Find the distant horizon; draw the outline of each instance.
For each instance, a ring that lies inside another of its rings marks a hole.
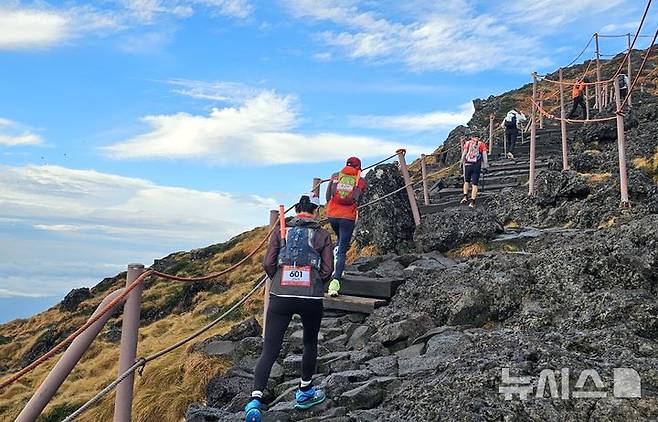
[[[309,188],[313,177],[328,177],[352,154],[372,163],[406,146],[411,157],[436,149],[455,126],[466,123],[473,114],[472,99],[498,95],[529,83],[531,71],[548,72],[575,59],[595,32],[618,34],[634,31],[646,5],[628,0],[554,0],[549,8],[540,3],[457,0],[449,2],[411,1],[247,0],[100,1],[32,2],[19,0],[0,5],[0,66],[3,70],[0,110],[0,301],[0,322],[34,314],[75,288],[89,285],[119,272],[130,262],[160,258],[175,250],[187,250],[219,242],[266,222],[269,210],[280,203],[290,203]],[[626,49],[626,38],[602,39],[601,54],[617,53]],[[653,12],[645,23],[647,29],[658,24]],[[593,57],[592,45],[578,62]],[[636,48],[645,49],[650,40],[642,38]]]

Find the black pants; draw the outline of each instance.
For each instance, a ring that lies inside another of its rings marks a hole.
[[[586,117],[586,106],[584,98],[585,97],[581,95],[581,96],[574,98],[573,101],[572,108],[568,116],[568,118],[573,118],[575,115],[577,111],[578,106],[582,107],[583,116]]]
[[[323,312],[323,299],[310,299],[286,297],[271,295],[267,315],[263,351],[255,369],[255,390],[261,391],[265,389],[271,370],[281,350],[285,332],[294,314],[298,314],[302,317],[303,333],[302,380],[307,381],[311,380],[316,368],[318,335],[320,328]]]
[[[505,131],[506,136],[507,152],[514,154],[515,145],[518,135],[518,130],[509,130],[509,129]]]

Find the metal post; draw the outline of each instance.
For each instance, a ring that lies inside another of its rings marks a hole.
[[[406,150],[402,149],[396,151],[399,159],[400,167],[404,180],[408,197],[410,204],[415,225],[418,226],[420,225],[420,215],[416,200],[415,194],[413,188],[411,184],[411,180],[406,163],[405,158]]]
[[[129,293],[124,306],[122,326],[119,365],[118,374],[121,375],[135,363],[140,322],[141,297],[143,289],[143,284],[140,284]],[[134,381],[134,372],[118,384],[116,391],[114,419],[115,422],[129,422],[131,419]],[[128,286],[144,272],[144,264],[129,264],[127,273],[126,286]]]
[[[535,174],[535,166],[536,144],[536,107],[534,101],[536,100],[537,90],[537,76],[536,72],[532,72],[533,84],[533,98],[531,118],[530,152],[529,177],[529,185],[528,196],[534,196]]]
[[[596,102],[599,113],[602,109],[602,103],[601,105],[602,98],[600,86],[601,77],[600,62],[599,38],[598,33],[595,33],[596,59],[596,73],[597,83],[595,87],[595,94],[597,99]]]
[[[426,161],[426,157],[425,154],[421,154],[421,167],[422,179],[423,191],[424,203],[426,206],[430,204],[428,188],[427,179]]]
[[[488,153],[492,155],[493,155],[494,142],[493,138],[494,134],[494,122],[495,116],[496,115],[492,114],[489,117],[489,149]]]
[[[265,334],[265,330],[267,321],[267,313],[269,305],[270,294],[271,286],[271,279],[268,277],[265,284],[264,295],[263,320],[263,326],[262,337],[264,338]],[[270,210],[269,217],[269,229],[274,228],[279,220],[279,210]]]
[[[644,94],[645,92],[645,85],[643,82],[640,86],[640,92]]]
[[[629,33],[627,34],[628,50],[628,66],[627,75],[629,83],[630,84],[632,79],[631,80],[632,63],[631,58],[632,60],[631,39],[631,34]],[[632,106],[630,86],[628,86],[627,94],[628,98],[627,103],[630,108]]]
[[[106,323],[111,317],[119,305],[116,305],[112,310],[108,312],[75,339],[71,343],[60,359],[27,403],[17,418],[15,422],[31,422],[36,420],[46,406],[86,351]],[[120,289],[111,293],[101,302],[92,316],[96,316],[100,310],[122,293],[124,289]]]
[[[563,72],[561,67],[559,70],[559,79],[560,83],[559,87],[560,93],[560,98],[561,120],[560,122],[561,126],[562,154],[563,170],[568,170],[567,147],[567,138],[566,119],[565,121],[566,116],[564,102],[564,91],[562,82],[563,80]]]
[[[618,141],[618,150],[621,194],[621,206],[627,206],[629,202],[628,195],[628,187],[626,163],[625,150],[624,116],[623,116],[621,108],[621,100],[620,95],[619,80],[615,78],[614,85],[616,96],[616,118]]]
[[[586,113],[586,120],[589,120],[590,118],[590,104],[589,89],[589,85],[586,85],[585,92]]]

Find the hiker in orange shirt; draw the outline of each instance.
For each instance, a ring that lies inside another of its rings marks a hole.
[[[584,94],[586,86],[584,80],[581,79],[574,84],[572,90],[572,95],[573,103],[572,108],[568,116],[569,119],[571,119],[575,116],[578,106],[582,107],[583,115],[586,116],[586,111],[585,96]]]
[[[342,278],[346,259],[346,254],[349,248],[357,217],[359,202],[365,190],[366,186],[364,179],[360,177],[361,171],[361,160],[356,157],[350,157],[341,171],[332,175],[326,193],[327,206],[326,213],[332,228],[337,237],[336,247],[334,251],[335,262],[333,278],[329,286],[328,292],[330,296],[337,296],[340,288],[340,282]]]

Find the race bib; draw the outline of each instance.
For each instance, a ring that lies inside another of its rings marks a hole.
[[[311,267],[309,266],[298,267],[290,266],[282,266],[282,273],[281,286],[294,286],[307,287],[311,286]]]

